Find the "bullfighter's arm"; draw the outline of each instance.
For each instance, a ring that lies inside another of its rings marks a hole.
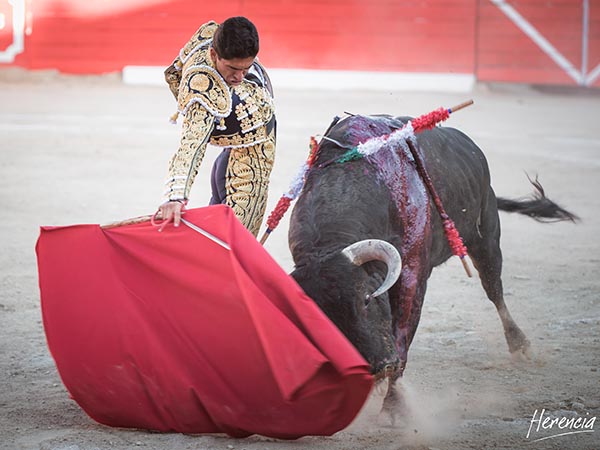
[[[199,167],[203,159],[207,144],[214,127],[214,116],[207,111],[200,103],[192,103],[186,112],[182,126],[182,134],[179,148],[170,160],[168,171],[168,177],[166,184],[167,189],[165,194],[168,201],[187,200]]]

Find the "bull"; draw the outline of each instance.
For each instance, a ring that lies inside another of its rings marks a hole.
[[[409,118],[353,115],[332,123],[321,141],[311,170],[307,173],[304,187],[291,214],[288,241],[294,264],[292,276],[358,350],[369,364],[376,379],[388,379],[388,386],[382,408],[394,417],[403,407],[402,395],[395,386],[406,367],[408,351],[418,326],[428,280],[434,268],[452,256],[440,216],[434,208],[431,196],[410,152],[403,146],[375,152],[371,156],[350,162],[329,164],[343,153],[368,139],[390,134],[405,124]],[[576,220],[576,216],[549,200],[537,180],[531,182],[537,190],[532,200],[497,198],[491,186],[489,168],[482,150],[464,133],[451,127],[437,127],[416,136],[427,172],[448,214],[453,220],[461,236],[487,296],[495,306],[502,324],[509,351],[513,354],[527,357],[530,342],[511,316],[503,297],[499,210],[522,213],[541,221]]]

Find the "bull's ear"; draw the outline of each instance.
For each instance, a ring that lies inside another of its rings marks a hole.
[[[358,266],[362,265],[366,262],[376,260],[384,262],[387,266],[387,274],[385,279],[379,288],[374,292],[366,297],[367,299],[379,296],[388,291],[396,282],[400,276],[402,265],[402,260],[399,252],[393,245],[385,241],[376,239],[367,239],[352,244],[343,249],[341,253],[348,258],[349,261]]]

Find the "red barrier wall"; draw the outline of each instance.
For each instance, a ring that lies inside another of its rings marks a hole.
[[[99,73],[119,71],[126,65],[166,66],[200,24],[210,19],[220,21],[232,15],[245,15],[255,22],[261,34],[261,59],[266,66],[276,68],[475,74],[479,80],[571,84],[600,85],[600,6],[598,0],[356,0],[238,0],[209,2],[194,0],[105,0],[96,2],[81,0],[10,0],[0,0],[0,65],[15,65],[33,69],[55,68],[69,73]],[[16,9],[22,9],[23,50],[11,58],[12,31],[20,25],[12,19]],[[536,31],[528,35],[527,28]]]
[[[451,72],[472,73],[474,57],[475,5],[474,1],[454,0],[421,2],[389,0],[330,0],[325,2],[318,0],[244,0],[206,3],[193,0],[176,0],[128,9],[121,9],[129,0],[104,0],[99,8],[68,8],[67,3],[50,0],[34,0],[31,19],[32,33],[26,37],[26,52],[15,60],[16,64],[35,69],[56,67],[63,71],[79,73],[95,73],[119,70],[125,65],[167,65],[199,25],[210,19],[221,20],[232,15],[246,15],[259,27],[262,42],[261,59],[268,67],[353,70]]]
[[[477,44],[477,77],[482,80],[493,80],[538,83],[561,84],[583,84],[600,86],[598,78],[593,72],[600,68],[600,2],[594,0],[515,0],[501,4],[487,0],[481,1],[478,13],[480,23]]]

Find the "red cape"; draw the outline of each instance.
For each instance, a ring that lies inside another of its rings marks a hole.
[[[255,434],[287,439],[308,435],[330,435],[348,426],[367,399],[373,382],[367,362],[313,302],[240,223],[229,207],[219,206],[187,210],[185,219],[223,240],[232,247],[229,251],[186,225],[167,227],[161,234],[148,222],[111,228],[90,225],[43,227],[36,247],[44,326],[48,344],[66,389],[89,416],[105,425],[191,433],[224,433],[239,437]]]

